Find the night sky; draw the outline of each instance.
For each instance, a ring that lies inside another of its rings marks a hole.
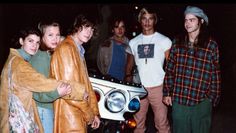
[[[40,20],[48,17],[52,17],[58,19],[62,27],[62,34],[65,35],[66,31],[76,15],[80,13],[85,13],[94,16],[101,25],[102,21],[101,7],[106,4],[81,3],[71,4],[62,3],[58,4],[0,4],[0,70],[1,70],[7,57],[9,51],[9,47],[12,47],[10,40],[19,30],[28,25],[36,25]],[[236,4],[210,3],[201,3],[196,4],[189,4],[202,8],[209,17],[209,27],[220,47],[220,59],[222,74],[222,95],[221,102],[217,110],[221,110],[230,108],[231,112],[236,111],[235,107],[236,93],[236,37]],[[182,31],[183,31],[183,12],[188,4],[183,3],[179,4],[175,3],[171,4],[160,4],[155,3],[151,4],[146,4],[148,6],[152,5],[157,11],[160,20],[157,25],[157,31],[164,34],[172,39],[174,35]],[[138,25],[136,20],[137,14],[140,9],[136,10],[134,8],[135,6],[142,7],[144,4],[126,4],[107,4],[111,10],[111,16],[122,15],[126,19],[127,25],[127,36],[132,39],[132,32],[135,31],[139,32],[139,30],[134,27]],[[94,55],[87,55],[93,59]],[[90,60],[87,63],[89,67],[91,62]],[[97,52],[88,52],[91,54]],[[90,47],[86,48],[90,50]]]

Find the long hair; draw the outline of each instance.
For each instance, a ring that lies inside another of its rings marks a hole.
[[[115,16],[115,17],[111,19],[109,27],[110,34],[113,35],[113,32],[114,28],[118,27],[121,22],[123,22],[126,30],[126,23],[124,18],[120,16]]]
[[[197,17],[198,19],[199,24],[201,25],[200,28],[199,34],[196,39],[197,41],[194,42],[194,46],[197,47],[202,48],[206,48],[208,43],[209,43],[210,36],[210,32],[204,20],[204,23],[201,23],[201,19],[203,18]],[[188,47],[189,39],[187,31],[185,30],[183,34],[177,35],[174,40],[174,42],[175,44],[183,46]]]

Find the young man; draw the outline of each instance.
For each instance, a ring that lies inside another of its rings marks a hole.
[[[129,44],[131,48],[138,70],[141,82],[144,86],[148,92],[148,96],[141,100],[141,105],[140,110],[136,113],[134,117],[137,123],[137,128],[133,131],[136,133],[145,133],[145,126],[146,114],[148,110],[149,102],[151,106],[154,113],[154,118],[155,126],[159,133],[170,133],[170,128],[169,123],[167,117],[167,107],[162,103],[162,99],[163,95],[162,94],[163,82],[165,73],[163,69],[164,60],[168,58],[169,50],[171,46],[171,40],[167,37],[155,31],[154,26],[157,22],[157,17],[156,13],[152,10],[146,8],[142,8],[140,12],[138,18],[142,28],[142,33],[137,36],[131,40]],[[149,51],[153,53],[149,56],[144,56],[144,46],[149,46],[150,50]]]
[[[185,18],[184,27],[185,25],[186,32],[185,34],[175,38],[170,54],[166,68],[166,74],[164,82],[164,88],[163,93],[164,95],[163,102],[168,105],[172,106],[173,130],[174,133],[209,133],[211,125],[211,117],[212,105],[214,106],[218,103],[220,95],[220,78],[219,55],[218,47],[217,43],[211,39],[207,30],[208,21],[208,17],[203,11],[203,10],[197,7],[188,6],[184,12]]]
[[[126,74],[124,73],[126,72],[125,70],[127,62],[127,58],[131,58],[128,56],[132,56],[131,53],[131,51],[128,44],[129,40],[125,35],[125,23],[123,19],[119,17],[115,17],[112,22],[111,25],[112,26],[112,30],[113,36],[103,42],[100,46],[98,51],[97,62],[98,67],[100,71],[103,75],[108,75],[119,80],[124,80]]]
[[[89,80],[87,69],[84,56],[84,49],[81,44],[88,42],[91,38],[93,34],[95,25],[87,18],[83,15],[78,15],[75,19],[70,33],[61,43],[55,50],[52,56],[51,61],[51,77],[55,78],[59,80],[64,80],[77,82],[84,85],[88,94],[87,99],[79,101],[77,100],[59,99],[54,102],[55,117],[54,126],[54,133],[67,133],[71,132],[86,133],[87,131],[87,125],[90,124],[92,128],[98,128],[100,123],[99,113],[97,101],[95,94],[92,88],[91,82]]]

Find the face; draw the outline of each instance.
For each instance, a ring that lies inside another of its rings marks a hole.
[[[125,30],[125,26],[123,21],[119,22],[116,22],[116,25],[113,29],[114,35],[119,38],[122,38],[124,36]]]
[[[59,43],[60,41],[60,30],[58,26],[48,26],[44,29],[44,33],[42,39],[43,43],[49,48],[51,49],[55,49]]]
[[[150,51],[149,46],[145,46],[144,49],[144,53],[146,56],[149,52]]]
[[[201,23],[200,23],[199,19],[195,16],[191,14],[186,14],[185,17],[185,23],[184,24],[185,28],[189,34],[190,33],[199,32],[200,30]]]
[[[27,53],[31,55],[37,54],[36,53],[38,50],[40,43],[40,37],[34,34],[32,34],[28,35],[25,39],[21,38],[20,37],[19,41],[22,46],[22,47],[26,52]]]
[[[154,27],[155,21],[154,14],[153,14],[145,13],[147,14],[143,14],[141,18],[141,25],[144,32],[154,32]]]
[[[78,31],[76,36],[78,39],[79,43],[83,44],[84,43],[88,42],[91,38],[93,34],[94,30],[92,27],[87,27],[83,26],[82,28],[83,29]]]

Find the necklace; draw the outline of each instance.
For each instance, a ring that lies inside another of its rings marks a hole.
[[[154,36],[155,33],[153,33],[150,40],[148,42],[150,43],[144,43],[146,44],[145,46],[143,42],[144,38],[144,34],[142,34],[142,44],[144,45],[143,50],[145,57],[145,64],[147,64],[147,58],[149,53],[150,55],[150,49],[151,51],[150,46],[150,45]],[[146,36],[146,38],[147,38],[147,37]]]
[[[189,40],[188,44],[189,48],[193,48],[194,46],[194,42],[190,42]]]

